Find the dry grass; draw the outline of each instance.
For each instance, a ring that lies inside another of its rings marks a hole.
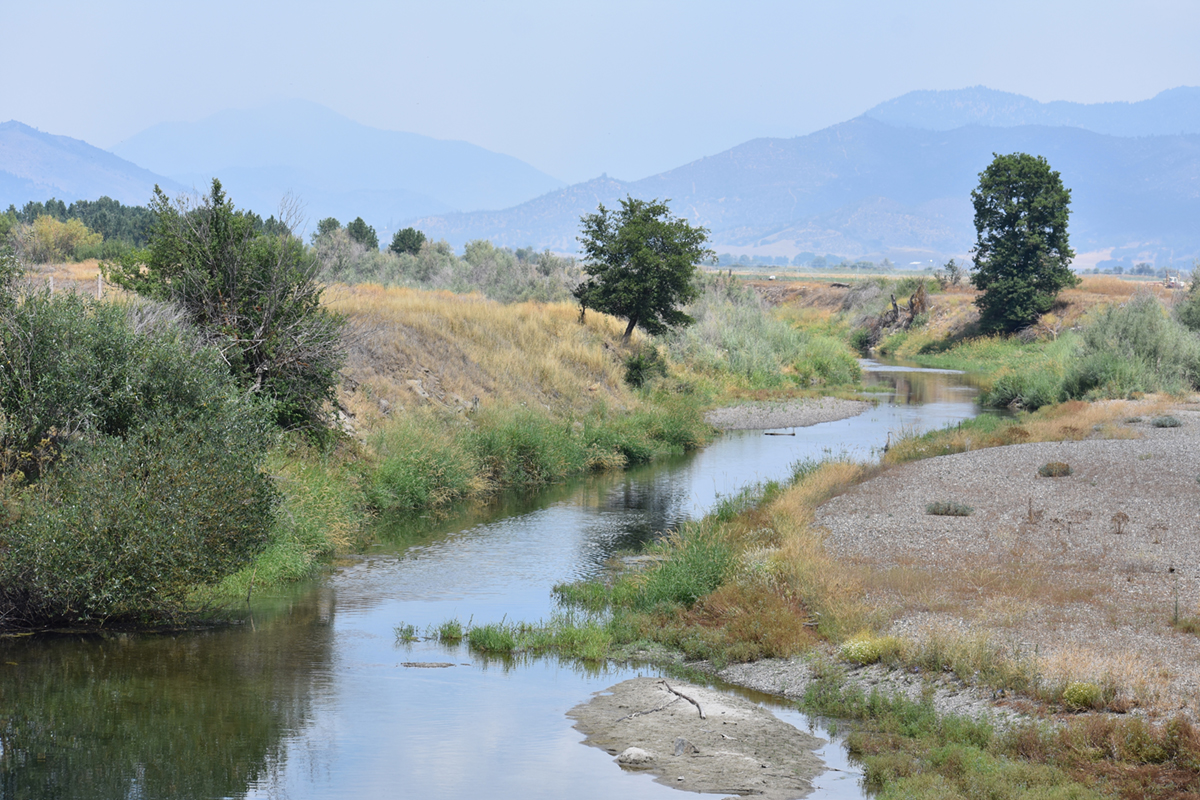
[[[612,317],[591,312],[581,326],[576,305],[528,303],[504,305],[478,296],[367,285],[330,287],[326,295],[327,305],[349,319],[349,351],[345,403],[369,427],[393,408],[431,406],[463,411],[478,405],[541,407],[561,413],[582,413],[602,403],[614,410],[630,409],[637,402],[623,382],[622,322]],[[630,347],[640,346],[641,340],[636,333]]]
[[[803,477],[762,510],[775,537],[774,547],[759,555],[777,588],[787,597],[796,599],[815,615],[819,633],[838,641],[861,629],[867,622],[869,611],[863,603],[863,573],[850,564],[833,558],[824,547],[823,534],[812,526],[815,510],[821,503],[863,479],[868,472],[862,465],[845,462],[828,462]]]
[[[68,291],[73,290],[94,295],[97,290],[97,279],[100,275],[99,263],[95,258],[83,261],[53,264],[32,265],[29,275],[30,281],[36,286],[46,286],[52,283],[55,291]],[[119,288],[104,284],[103,295],[109,297],[125,294]]]

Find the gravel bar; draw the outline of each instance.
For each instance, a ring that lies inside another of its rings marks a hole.
[[[749,403],[730,407],[715,409],[706,414],[706,420],[714,426],[723,430],[747,430],[801,427],[848,418],[864,413],[874,405],[870,402],[846,400],[828,397],[819,398]]]

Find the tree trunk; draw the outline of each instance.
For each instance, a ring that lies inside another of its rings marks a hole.
[[[623,341],[628,341],[637,324],[638,318],[634,316],[630,318],[629,323],[623,335]]]

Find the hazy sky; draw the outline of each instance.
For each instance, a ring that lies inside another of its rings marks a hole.
[[[912,90],[961,88],[979,84],[1039,99],[1087,102],[1145,99],[1169,87],[1200,84],[1200,3],[1195,0],[1014,0],[755,2],[658,1],[544,2],[254,2],[71,2],[2,0],[5,32],[0,49],[0,121],[11,119],[107,148],[156,122],[199,119],[217,111],[284,97],[307,98],[370,126],[466,141],[518,157],[569,183],[607,174],[624,179],[641,178],[760,136],[799,136],[858,115],[873,105]]]

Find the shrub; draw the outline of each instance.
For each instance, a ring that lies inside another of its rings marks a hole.
[[[1169,428],[1180,427],[1183,423],[1176,417],[1170,415],[1166,415],[1155,418],[1151,423],[1154,427],[1161,428]]]
[[[666,365],[659,355],[657,348],[650,346],[644,346],[624,360],[626,383],[636,388],[642,387],[646,382],[654,377],[665,377],[667,373]]]
[[[1175,393],[1195,387],[1200,379],[1200,342],[1178,321],[1168,316],[1161,304],[1152,294],[1137,294],[1123,306],[1107,306],[1083,330],[1080,356],[1065,380],[1065,393],[1071,398],[1105,397],[1126,397],[1135,392],[1159,391]]]
[[[343,321],[321,305],[320,269],[287,223],[269,220],[267,226],[254,213],[235,209],[214,178],[210,194],[197,202],[172,202],[157,188],[151,205],[156,221],[149,248],[102,267],[105,277],[124,288],[155,299],[176,301],[186,312],[191,323],[213,338],[220,340],[232,374],[246,391],[270,397],[275,406],[276,422],[282,427],[315,427],[325,402],[332,399],[344,358]]]
[[[277,493],[259,467],[266,443],[261,422],[249,417],[227,419],[225,428],[163,415],[125,438],[106,436],[70,444],[62,463],[24,496],[20,516],[5,532],[6,550],[0,564],[0,619],[19,624],[98,622],[114,617],[170,618],[182,611],[195,585],[214,583],[248,562],[266,543]]]
[[[867,634],[861,634],[842,644],[839,650],[839,655],[849,662],[861,665],[865,665],[896,658],[900,654],[901,643],[899,639],[891,636],[885,637],[878,637]]]
[[[1042,477],[1055,478],[1068,476],[1072,474],[1072,470],[1068,463],[1060,462],[1049,462],[1038,467],[1038,474]]]
[[[926,506],[926,513],[930,515],[947,516],[970,516],[973,512],[973,507],[953,501],[939,501],[931,503]]]
[[[1063,690],[1062,699],[1065,706],[1070,709],[1077,711],[1098,708],[1102,699],[1102,690],[1098,685],[1088,682],[1077,681],[1071,683]]]

